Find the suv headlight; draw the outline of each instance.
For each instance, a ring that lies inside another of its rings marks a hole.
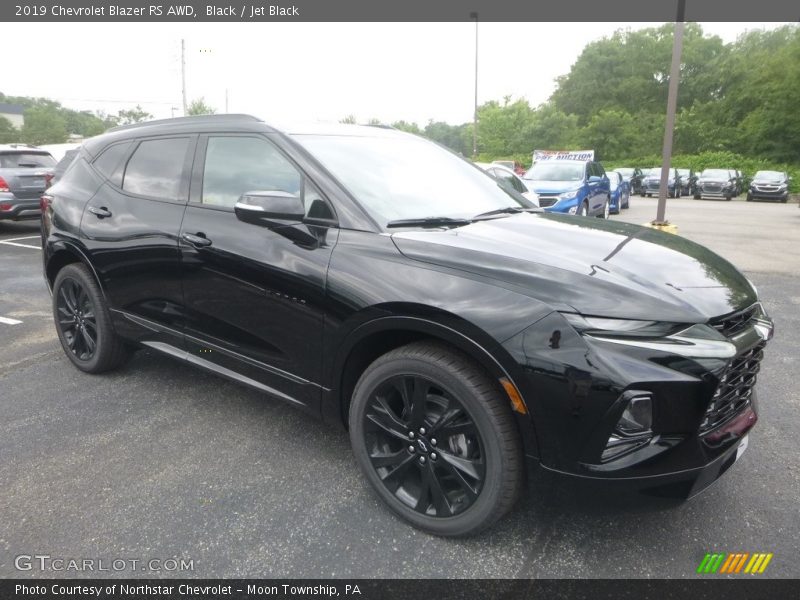
[[[614,335],[630,337],[662,337],[685,328],[689,325],[676,323],[640,320],[593,317],[589,317],[573,313],[562,313],[565,319],[579,332],[590,334],[596,333],[606,335]]]
[[[694,324],[653,321],[587,317],[573,313],[561,313],[574,329],[584,335],[601,341],[669,353],[691,358],[707,358],[730,359],[736,354],[736,346],[714,329],[706,324]]]
[[[564,192],[560,194],[559,193],[559,198],[562,199],[570,199],[575,198],[578,194],[579,190],[571,190],[573,191]]]

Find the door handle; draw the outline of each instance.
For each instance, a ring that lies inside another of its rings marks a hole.
[[[182,235],[183,239],[192,245],[198,247],[206,247],[211,245],[212,241],[205,237],[205,235],[200,232],[196,234],[192,234],[186,233]]]
[[[100,219],[111,217],[112,213],[105,207],[96,207],[90,206],[88,211],[95,215]]]

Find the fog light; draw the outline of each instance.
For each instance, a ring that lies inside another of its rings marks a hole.
[[[570,215],[575,215],[577,212],[577,206],[576,206],[569,208],[569,211],[568,211]]]
[[[652,422],[652,399],[650,393],[637,393],[631,396],[625,409],[616,427],[617,431],[625,435],[637,435],[651,432]]]
[[[627,402],[622,415],[616,425],[614,431],[610,436],[601,457],[601,462],[607,462],[622,456],[647,445],[653,437],[652,430],[652,397],[649,392],[637,391],[629,391],[624,393],[622,399]]]

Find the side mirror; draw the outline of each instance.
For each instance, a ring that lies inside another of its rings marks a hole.
[[[593,175],[588,178],[588,182],[592,183],[596,183],[601,181],[602,179],[602,177],[595,175]]]
[[[267,191],[254,191],[243,194],[234,206],[234,211],[238,219],[244,222],[269,227],[276,227],[301,223],[305,214],[305,208],[301,198],[287,192],[275,190]]]

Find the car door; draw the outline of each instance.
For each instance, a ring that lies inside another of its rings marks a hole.
[[[191,360],[312,410],[318,410],[325,285],[328,265],[338,234],[332,207],[294,161],[271,140],[259,134],[210,134],[200,138],[192,181],[191,198],[184,217],[180,237],[183,272],[184,305],[187,313],[186,342]],[[242,194],[254,191],[276,191],[302,197],[309,216],[326,225],[294,224],[272,228],[239,220],[233,208]]]
[[[603,203],[606,199],[607,184],[604,188],[602,181],[602,175],[598,168],[597,164],[590,161],[587,165],[587,179],[589,188],[590,202],[590,214],[597,214],[603,211]],[[592,176],[600,179],[591,180]]]
[[[110,307],[115,327],[126,335],[141,341],[161,342],[176,346],[182,346],[182,305],[183,299],[178,238],[181,222],[188,197],[190,171],[197,135],[175,135],[124,141],[105,148],[92,163],[92,167],[106,180],[86,205],[81,222],[82,240],[90,260],[98,275]]]

